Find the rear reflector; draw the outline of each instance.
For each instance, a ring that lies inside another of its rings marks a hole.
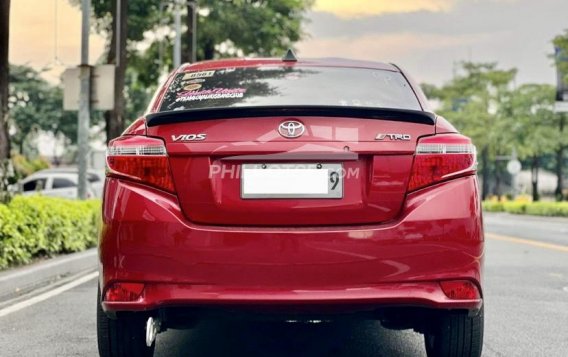
[[[107,290],[105,294],[105,301],[114,302],[126,302],[137,301],[141,296],[142,292],[144,288],[144,284],[140,283],[113,283]]]
[[[145,137],[146,136],[125,136],[112,140],[109,144],[107,151],[107,175],[136,181],[162,189],[169,192],[174,192],[174,186],[166,150],[164,143],[161,139]]]
[[[456,300],[471,300],[480,299],[480,294],[477,286],[470,281],[466,280],[452,280],[450,281],[444,281],[440,282],[441,287],[444,293],[448,298]]]
[[[452,178],[468,175],[475,173],[476,167],[476,150],[470,139],[462,135],[456,134],[443,134],[420,139],[417,146],[408,191],[412,191]]]

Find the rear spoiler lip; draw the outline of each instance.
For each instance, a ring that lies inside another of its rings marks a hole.
[[[350,117],[366,119],[376,119],[434,125],[436,120],[436,115],[431,112],[416,110],[362,107],[328,106],[261,106],[257,107],[237,107],[194,109],[150,113],[146,115],[146,123],[148,127],[160,125],[196,121],[236,118],[257,117],[272,117],[276,116],[283,117],[321,116],[338,117]]]

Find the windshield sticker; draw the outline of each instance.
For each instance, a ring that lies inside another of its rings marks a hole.
[[[221,99],[243,98],[246,92],[246,88],[236,88],[232,89],[224,88],[215,88],[213,89],[204,90],[196,91],[188,91],[179,93],[176,102],[200,101],[204,100]]]
[[[198,79],[193,79],[187,80],[183,79],[183,82],[186,84],[198,83],[202,83],[206,81],[207,80],[200,78],[196,78]]]
[[[183,89],[186,91],[194,91],[199,89],[203,86],[201,85],[203,84],[193,83],[191,84],[185,85]]]
[[[215,73],[215,71],[202,71],[200,72],[191,72],[184,74],[183,79],[184,80],[199,78],[212,77]]]
[[[226,74],[234,72],[237,69],[234,67],[230,68],[226,68],[222,70],[219,70],[218,73],[221,74]]]

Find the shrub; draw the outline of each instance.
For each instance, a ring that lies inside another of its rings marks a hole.
[[[100,228],[100,201],[95,200],[83,201],[78,201],[34,195],[35,196],[17,196],[8,205],[0,204],[0,269],[14,265],[27,263],[35,258],[79,251],[95,246],[98,238],[98,232]]]
[[[504,202],[503,205],[504,210],[509,213],[518,214],[525,214],[526,212],[526,208],[529,203],[525,202],[518,202],[515,201],[511,202]]]
[[[514,214],[524,214],[542,216],[549,216],[568,217],[568,202],[537,202],[519,201],[507,202],[485,201],[482,204],[484,211],[491,212],[506,212]]]
[[[492,212],[500,212],[504,211],[503,204],[504,203],[494,200],[490,200],[492,201],[486,201],[482,202],[482,206],[485,211]]]
[[[528,206],[527,205],[526,213],[529,214],[543,216],[561,216],[568,217],[568,202],[535,202]]]

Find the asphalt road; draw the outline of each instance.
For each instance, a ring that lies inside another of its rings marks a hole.
[[[486,216],[487,248],[485,292],[486,315],[484,356],[568,356],[568,249],[560,246],[568,247],[568,220],[521,217],[499,214]],[[302,325],[249,322],[211,323],[202,324],[190,331],[168,331],[158,336],[156,356],[368,356],[425,356],[422,336],[410,331],[389,331],[372,322],[341,324]],[[95,304],[96,282],[92,280],[59,295],[0,318],[0,356],[96,356]]]

